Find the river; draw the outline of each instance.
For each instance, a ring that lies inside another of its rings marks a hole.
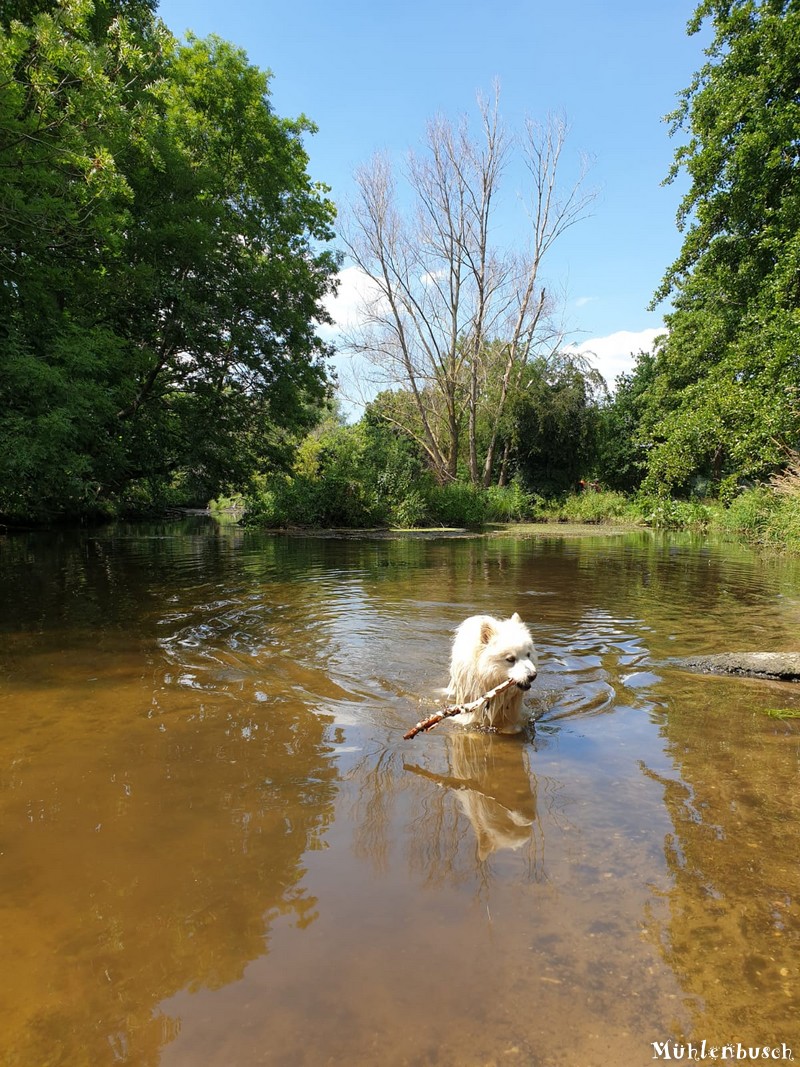
[[[654,533],[552,530],[522,536],[341,538],[270,535],[196,517],[173,523],[0,537],[0,1062],[6,1067],[253,1067],[257,1065],[421,1067],[636,1067],[654,1062],[662,1043],[791,1048],[800,1060],[800,718],[800,685],[689,674],[675,658],[706,652],[796,650],[800,642],[800,564],[737,547]],[[525,701],[533,724],[522,738],[474,734],[448,723],[406,742],[402,734],[433,707],[446,678],[451,631],[468,614],[517,612],[528,622],[540,652],[540,673]]]

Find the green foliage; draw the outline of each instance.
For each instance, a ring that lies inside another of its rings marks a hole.
[[[428,524],[428,502],[425,494],[419,490],[411,490],[396,503],[391,512],[390,521],[393,526],[403,529],[409,529],[422,527]]]
[[[264,480],[257,480],[253,490],[248,494],[246,508],[248,523],[273,528],[296,527],[323,528],[361,528],[379,524],[381,517],[374,496],[360,483],[337,474],[333,474],[326,478],[311,478],[305,475],[286,476],[274,475]]]
[[[681,391],[679,405],[653,419],[651,410],[649,468],[643,487],[650,492],[672,491],[685,493],[697,477],[708,478],[722,498],[728,498],[742,480],[762,477],[781,464],[784,451],[781,442],[794,441],[798,430],[798,420],[793,408],[799,372],[791,366],[796,357],[783,359],[777,346],[760,358],[762,365],[747,368],[744,361],[738,361],[738,346],[732,346],[723,360],[708,369],[704,378],[689,384]]]
[[[684,529],[700,531],[706,531],[712,523],[717,512],[710,505],[696,501],[687,501],[649,495],[643,492],[634,499],[633,504],[640,521],[646,525],[661,529]]]
[[[648,400],[648,392],[654,381],[655,359],[653,355],[642,351],[637,355],[633,372],[616,378],[614,393],[609,402],[601,406],[598,417],[597,473],[601,482],[613,489],[629,493],[638,489],[645,474],[648,454],[648,444],[641,429],[641,424]]]
[[[374,410],[368,410],[363,419],[355,426],[345,426],[329,417],[299,444],[293,474],[257,478],[247,499],[247,522],[269,526],[358,527],[379,525],[403,528],[440,526],[477,528],[489,521],[514,521],[529,515],[533,505],[530,496],[517,484],[485,490],[463,480],[439,486],[406,435],[391,428]]]
[[[404,527],[418,525],[425,518],[422,506],[427,489],[434,483],[422,450],[412,437],[386,418],[385,413],[387,406],[393,412],[395,402],[390,394],[380,394],[366,409],[360,425],[364,436],[364,452],[365,456],[364,475],[374,486],[392,523]]]
[[[691,182],[677,218],[686,235],[679,257],[669,269],[655,299],[673,298],[673,311],[666,316],[669,334],[658,355],[639,430],[651,445],[646,489],[655,492],[686,491],[694,477],[707,478],[728,497],[743,478],[763,477],[780,464],[784,446],[796,446],[800,432],[800,285],[800,174],[797,145],[800,141],[800,113],[796,73],[800,66],[800,9],[788,0],[702,0],[689,27],[693,33],[708,19],[715,30],[707,61],[683,95],[672,123],[689,134],[688,143],[678,149],[670,179],[685,170]]]
[[[487,510],[486,521],[497,522],[518,522],[531,517],[535,509],[535,503],[534,496],[524,490],[520,484],[514,482],[507,486],[491,486],[486,492]]]
[[[733,500],[729,507],[719,515],[718,521],[721,528],[755,544],[774,549],[793,548],[800,551],[800,494],[791,495],[781,494],[763,486],[744,491]]]
[[[425,489],[413,489],[391,511],[391,520],[393,525],[403,528],[417,526],[477,529],[490,522],[502,523],[520,521],[531,514],[533,506],[531,497],[518,486],[502,487],[493,486],[486,490],[465,481],[456,482],[440,487],[430,480]]]
[[[332,470],[313,478],[306,475],[274,476],[258,481],[247,499],[247,523],[277,528],[298,526],[312,528],[414,527],[479,528],[491,517],[487,492],[468,483],[459,482],[440,487],[430,480],[424,489],[411,490],[392,505],[362,482]]]
[[[549,499],[526,492],[519,483],[484,490],[464,480],[438,486],[404,435],[367,416],[354,426],[345,426],[331,415],[299,444],[292,474],[272,474],[255,478],[246,499],[247,522],[270,527],[348,528],[379,527],[413,528],[420,527],[479,528],[489,522],[546,521],[599,524],[610,523],[645,525],[658,529],[726,532],[767,547],[800,551],[800,496],[791,477],[780,493],[766,486],[738,493],[727,508],[717,501],[702,499],[680,500],[641,491],[633,496],[610,490],[589,490]]]
[[[537,510],[537,517],[550,521],[597,524],[618,521],[637,521],[640,515],[622,493],[611,491],[588,491],[569,495],[549,501],[541,501]]]
[[[758,487],[738,495],[720,517],[720,524],[726,529],[746,534],[747,538],[756,541],[763,540],[766,530],[770,527],[781,504],[780,497],[765,487]]]
[[[488,502],[486,492],[479,487],[466,482],[454,482],[443,486],[433,485],[428,492],[426,524],[452,528],[456,527],[479,528],[486,521],[488,513]]]
[[[212,500],[208,504],[209,510],[218,517],[223,514],[238,513],[243,512],[245,505],[245,499],[243,494],[239,493],[235,493],[230,495],[221,495]]]
[[[664,529],[708,530],[717,520],[723,509],[698,501],[684,501],[644,494],[628,495],[615,491],[588,491],[548,501],[540,501],[536,511],[536,519],[549,521],[594,524],[613,523],[643,525]]]
[[[513,423],[512,434],[514,466],[525,487],[546,494],[558,494],[575,487],[582,476],[595,466],[599,416],[598,401],[606,392],[604,383],[598,373],[587,367],[581,357],[563,353],[547,360],[534,360],[526,369],[526,377],[514,397],[512,412]]]
[[[629,508],[626,498],[620,493],[612,491],[586,491],[568,498],[563,509],[563,514],[571,521],[591,523],[606,522],[611,522],[629,515]]]
[[[386,508],[376,489],[374,479],[368,476],[370,466],[367,456],[367,439],[362,425],[352,427],[338,425],[334,419],[328,419],[302,442],[298,450],[294,471],[289,475],[274,474],[256,478],[246,498],[247,522],[272,527],[300,526],[305,527],[365,527],[379,524],[385,520]]]
[[[0,513],[13,519],[76,517],[121,506],[124,501],[167,498],[181,484],[191,497],[205,500],[227,486],[243,485],[256,469],[288,461],[294,436],[312,426],[326,392],[325,350],[315,331],[338,264],[333,254],[317,250],[332,236],[333,206],[307,175],[303,137],[314,129],[308,121],[279,119],[269,105],[269,77],[249,64],[242,52],[215,38],[180,45],[154,16],[149,0],[62,0],[15,6],[20,22],[0,17],[0,339],[0,433],[6,445],[0,465]]]

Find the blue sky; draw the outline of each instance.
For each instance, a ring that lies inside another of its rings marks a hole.
[[[647,346],[662,324],[663,308],[649,313],[647,304],[682,243],[674,218],[685,180],[662,187],[680,138],[671,138],[664,118],[703,61],[708,31],[689,38],[684,30],[695,0],[499,0],[493,5],[465,0],[413,0],[393,5],[355,0],[265,0],[162,0],[158,12],[174,33],[216,34],[244,48],[252,63],[272,71],[272,102],[278,114],[292,118],[304,112],[320,129],[307,143],[312,177],[329,184],[338,203],[352,193],[352,171],[381,149],[400,161],[407,149],[419,147],[427,120],[439,112],[453,119],[476,112],[476,93],[489,93],[494,79],[500,79],[502,116],[509,127],[518,127],[526,116],[544,120],[549,112],[564,112],[570,125],[564,175],[583,152],[595,160],[587,183],[599,192],[590,217],[571,230],[554,249],[544,271],[549,286],[565,291],[564,320],[572,342],[595,353],[594,362],[610,380],[630,365],[630,351]],[[344,286],[338,312],[344,317],[351,294]],[[508,193],[515,197],[512,175]]]

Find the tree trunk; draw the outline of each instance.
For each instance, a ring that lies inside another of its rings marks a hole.
[[[508,464],[510,453],[510,441],[507,440],[505,443],[502,457],[500,474],[498,483],[501,487],[505,487],[507,483]]]
[[[473,485],[480,485],[480,475],[477,448],[477,412],[478,390],[477,358],[474,358],[470,370],[469,420],[468,424],[469,446],[469,460],[470,480]]]

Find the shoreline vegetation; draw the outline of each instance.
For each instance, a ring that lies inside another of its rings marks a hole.
[[[636,528],[693,532],[699,535],[722,536],[764,549],[800,555],[800,481],[795,492],[781,492],[768,485],[744,490],[728,507],[713,499],[684,501],[601,490],[570,494],[554,500],[545,500],[512,487],[502,492],[474,491],[467,484],[458,488],[457,498],[470,504],[459,513],[453,506],[446,510],[446,520],[404,524],[390,515],[382,522],[355,524],[339,521],[326,521],[326,514],[319,512],[315,522],[307,501],[305,513],[287,512],[282,517],[272,510],[275,501],[246,500],[242,497],[213,500],[209,512],[218,518],[278,531],[334,536],[458,536],[501,533],[586,532],[587,527],[612,533]]]

